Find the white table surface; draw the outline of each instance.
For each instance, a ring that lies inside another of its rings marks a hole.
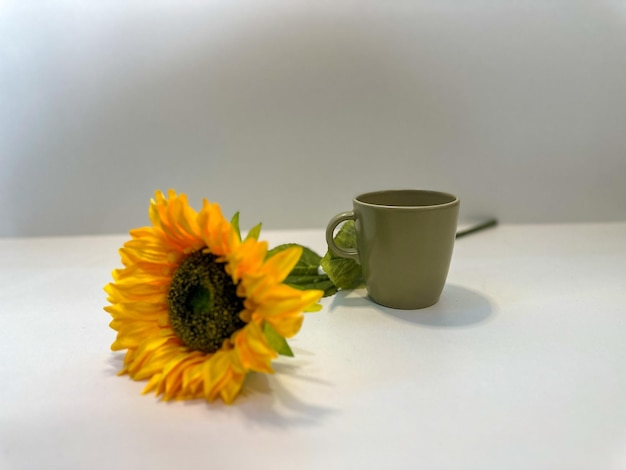
[[[152,395],[139,395],[145,384],[116,376],[123,355],[108,350],[114,338],[102,288],[110,279],[110,270],[120,266],[117,250],[127,236],[14,239],[0,239],[0,469],[158,469],[162,468],[349,469],[417,468],[436,469],[626,469],[626,223],[613,224],[501,226],[457,240],[447,287],[438,305],[419,311],[394,310],[374,305],[360,289],[323,300],[324,310],[307,316],[300,334],[291,343],[297,358],[276,361],[277,375],[249,375],[243,394],[230,406],[202,401],[163,403]],[[309,231],[266,231],[263,235],[273,246],[288,241],[303,243],[323,254],[325,245],[322,229]]]

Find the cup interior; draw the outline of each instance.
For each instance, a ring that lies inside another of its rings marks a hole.
[[[458,199],[455,195],[442,192],[423,190],[387,190],[362,194],[356,198],[357,201],[366,204],[379,206],[400,207],[413,207],[436,206],[455,203]]]

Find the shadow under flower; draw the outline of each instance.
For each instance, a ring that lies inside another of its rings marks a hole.
[[[309,427],[319,425],[338,411],[329,407],[313,403],[299,397],[297,391],[297,381],[305,381],[314,386],[331,386],[328,382],[298,373],[304,364],[292,364],[280,363],[280,359],[272,364],[276,374],[250,373],[246,378],[240,394],[231,405],[226,404],[219,398],[212,402],[208,402],[202,398],[180,402],[176,401],[166,402],[170,406],[203,407],[211,415],[220,414],[229,418],[242,418],[251,424],[266,428],[276,428],[281,429],[295,427]],[[312,396],[308,393],[302,395]]]
[[[277,363],[273,364],[276,374],[270,375],[255,373],[248,376],[241,394],[238,398],[237,408],[251,421],[265,427],[285,428],[290,427],[316,426],[336,412],[337,411],[329,407],[313,403],[301,398],[292,390],[297,387],[290,386],[285,382],[305,381],[315,385],[329,386],[329,383],[314,377],[298,374],[302,365],[296,364]]]
[[[289,363],[277,361],[272,364],[276,374],[250,373],[245,380],[243,388],[240,394],[230,406],[218,399],[210,403],[203,398],[180,401],[176,400],[166,401],[151,394],[155,401],[165,406],[208,407],[208,412],[240,415],[252,422],[265,427],[273,427],[280,428],[304,426],[313,426],[319,424],[336,411],[331,408],[311,403],[298,397],[294,391],[297,387],[297,381],[304,381],[315,386],[330,386],[331,384],[315,377],[302,374],[302,356],[313,355],[301,349],[298,354],[299,363]],[[112,377],[118,375],[124,364],[124,354],[116,353],[110,355],[106,361],[104,373]],[[148,381],[138,381],[142,390]]]

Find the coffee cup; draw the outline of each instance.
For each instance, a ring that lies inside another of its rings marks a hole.
[[[443,290],[449,270],[455,240],[460,202],[458,197],[445,192],[411,189],[407,190],[389,190],[365,193],[353,198],[353,210],[341,213],[332,218],[327,226],[326,237],[329,250],[338,256],[351,259],[360,264],[368,293],[373,301],[384,306],[400,309],[421,309],[437,303]],[[357,240],[357,249],[346,249],[335,244],[334,233],[338,225],[349,220],[354,220]]]

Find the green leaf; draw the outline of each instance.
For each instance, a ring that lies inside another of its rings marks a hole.
[[[281,355],[290,357],[294,357],[293,351],[291,349],[284,337],[280,336],[276,331],[267,321],[264,325],[263,331],[267,340],[269,344],[277,353]]]
[[[323,274],[316,274],[318,275],[304,276],[288,276],[284,282],[291,287],[302,290],[308,290],[312,289],[324,291],[323,297],[327,297],[333,295],[337,292],[337,288],[327,275]]]
[[[296,265],[292,270],[290,274],[317,274],[321,259],[321,256],[310,249],[301,245],[294,243],[286,243],[278,246],[268,251],[267,258],[269,258],[281,252],[294,247],[298,247],[302,248],[302,254]]]
[[[363,287],[365,283],[360,265],[354,260],[340,257],[329,251],[328,251],[321,261],[321,266],[332,282],[338,289],[353,289]],[[334,239],[336,244],[342,248],[351,249],[356,248],[356,231],[354,221],[349,220],[344,223],[337,234]]]
[[[298,246],[302,248],[302,254],[298,262],[284,281],[284,283],[294,288],[302,290],[316,289],[324,291],[324,297],[334,295],[337,291],[336,287],[327,275],[320,272],[320,268],[321,256],[316,253],[312,250],[304,246],[292,243],[288,243],[276,247],[269,251],[267,255],[268,258],[275,255],[280,252],[290,248]]]
[[[230,222],[232,226],[237,234],[240,240],[242,239],[241,234],[239,222],[239,218],[240,214],[238,210],[233,216]]]
[[[251,229],[250,229],[248,233],[247,232],[246,240],[250,238],[258,239],[259,238],[262,226],[262,223],[259,223]]]

